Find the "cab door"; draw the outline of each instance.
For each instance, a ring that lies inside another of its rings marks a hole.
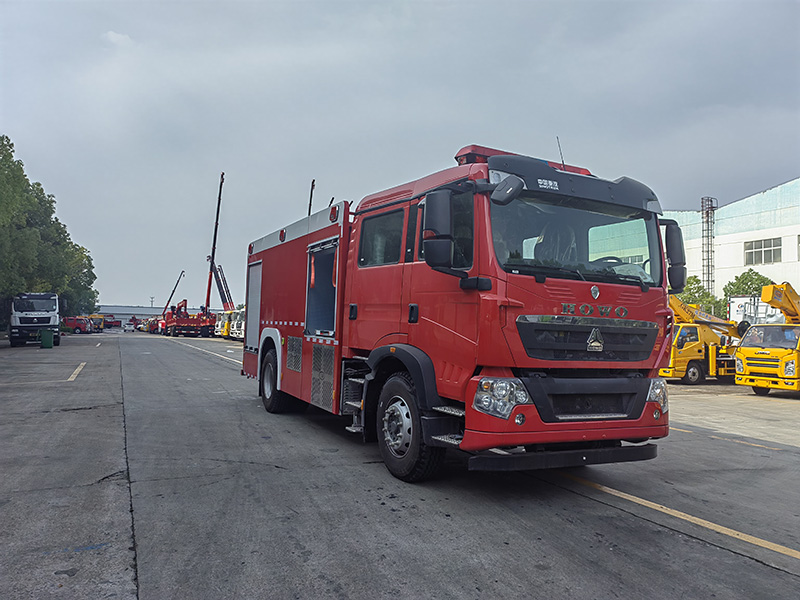
[[[405,324],[401,325],[404,310],[402,301],[404,273],[403,247],[407,208],[394,206],[360,215],[354,244],[357,246],[351,249],[355,254],[348,273],[348,304],[343,308],[349,347],[368,351],[380,346],[392,343],[405,343],[407,339]]]
[[[698,327],[694,325],[682,325],[676,339],[676,345],[677,355],[681,365],[685,368],[685,365],[691,360],[702,360],[705,355],[704,345],[701,341],[699,335]]]
[[[479,293],[475,290],[461,290],[459,277],[436,271],[425,263],[422,242],[424,224],[425,200],[410,208],[415,213],[415,235],[407,240],[406,272],[403,290],[403,314],[410,344],[423,350],[432,360],[436,374],[437,390],[441,396],[460,398],[466,383],[472,375],[476,359],[479,321]],[[471,274],[477,271],[478,260],[476,248],[474,198],[473,193],[453,194],[452,203],[453,268]]]

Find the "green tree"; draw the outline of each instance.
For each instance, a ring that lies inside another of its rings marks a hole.
[[[723,299],[719,299],[705,289],[699,277],[695,276],[689,276],[683,292],[677,295],[684,303],[700,305],[701,309],[718,317],[725,318],[727,311],[726,301]]]
[[[55,197],[46,193],[40,183],[31,183],[26,176],[22,161],[14,159],[14,145],[8,136],[0,135],[0,258],[0,327],[6,327],[11,297],[21,292],[54,292],[67,299],[67,306],[63,313],[69,315],[93,311],[99,294],[91,287],[95,280],[92,261],[88,251],[72,241],[65,225],[55,217]]]
[[[769,278],[760,274],[751,268],[738,276],[732,281],[724,285],[723,291],[726,301],[733,296],[751,296],[755,295],[760,297],[762,287],[773,283]]]

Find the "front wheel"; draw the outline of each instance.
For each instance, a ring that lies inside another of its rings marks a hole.
[[[686,373],[683,378],[684,382],[692,385],[700,383],[705,380],[705,374],[702,365],[696,361],[692,361],[688,364]]]
[[[422,438],[421,417],[417,402],[413,381],[407,373],[399,373],[390,377],[383,386],[378,403],[377,419],[378,442],[381,455],[386,466],[392,475],[406,482],[416,482],[431,478],[437,474],[443,463],[445,448],[427,446]]]
[[[752,389],[755,394],[759,396],[767,396],[770,392],[770,388],[760,387],[753,386]]]

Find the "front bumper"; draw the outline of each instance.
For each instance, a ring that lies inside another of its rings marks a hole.
[[[27,326],[14,326],[10,327],[9,336],[10,339],[32,341],[40,339],[40,332],[43,330],[50,330],[54,332],[54,336],[59,336],[59,326],[55,325]]]
[[[468,470],[485,471],[507,471],[534,470],[572,467],[611,463],[639,461],[652,459],[657,456],[657,446],[649,443],[642,445],[625,445],[617,447],[570,450],[561,450],[534,452],[524,452],[501,454],[487,452],[478,454],[471,457],[468,462]]]
[[[736,375],[735,383],[740,385],[781,390],[794,391],[800,391],[800,379],[792,378],[766,377],[762,377],[742,375]]]

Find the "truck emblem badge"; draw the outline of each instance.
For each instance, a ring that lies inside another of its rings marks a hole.
[[[594,285],[593,285],[590,290],[592,298],[596,300],[599,296],[599,290],[598,286]]]
[[[598,352],[603,352],[604,343],[602,335],[598,328],[593,328],[587,341],[587,351]]]

